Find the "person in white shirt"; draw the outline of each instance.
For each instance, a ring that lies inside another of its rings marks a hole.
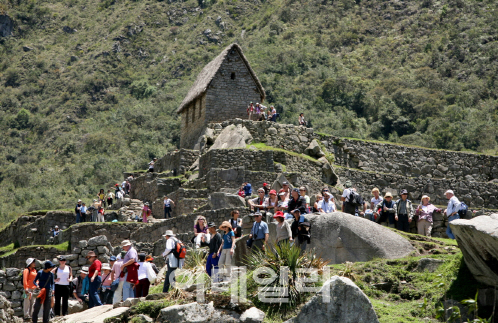
[[[372,195],[374,195],[371,200],[371,209],[373,210],[377,204],[378,204],[384,199],[380,196],[380,192],[378,188],[376,186],[372,191]]]
[[[325,213],[331,213],[336,211],[336,208],[334,198],[329,192],[324,192],[324,198],[323,200],[319,202],[318,207],[319,211]]]
[[[164,196],[164,219],[171,218],[171,206],[175,206],[175,204],[172,200],[167,197],[169,196]]]
[[[165,278],[163,289],[163,293],[168,293],[171,283],[175,281],[175,272],[177,268],[182,268],[184,263],[184,259],[180,259],[176,258],[172,251],[176,248],[176,243],[178,240],[172,230],[167,230],[163,236],[167,239],[166,242],[166,246],[165,250],[161,256],[168,258],[166,260],[168,267]]]
[[[148,172],[154,172],[154,167],[155,163],[157,160],[157,158],[153,158],[153,159],[150,163],[149,161],[148,168]]]
[[[63,255],[58,258],[59,262],[59,266],[55,270],[55,301],[54,312],[56,316],[61,316],[61,299],[62,301],[62,316],[68,315],[68,302],[70,290],[70,283],[73,279],[72,274],[72,270],[70,266],[66,265],[66,259]]]
[[[448,223],[446,233],[450,239],[455,239],[455,236],[454,236],[450,227],[449,222],[460,218],[458,212],[459,212],[461,203],[460,202],[452,190],[447,190],[445,193],[446,198],[449,200],[447,208],[442,212],[447,215],[448,219]]]

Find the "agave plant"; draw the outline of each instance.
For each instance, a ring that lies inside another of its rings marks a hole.
[[[269,306],[275,309],[279,309],[285,311],[292,308],[303,301],[306,294],[299,291],[300,279],[306,276],[299,269],[311,269],[317,274],[323,274],[323,268],[329,263],[315,254],[314,250],[308,250],[303,253],[299,247],[290,245],[286,242],[279,245],[270,245],[263,251],[256,251],[249,255],[246,259],[248,265],[253,271],[249,273],[248,280],[248,284],[252,280],[254,272],[261,272],[260,278],[267,278],[271,275],[264,273],[266,269],[270,269],[277,275],[274,280],[265,284],[252,284],[252,287],[257,287],[252,290],[252,296],[256,302],[259,298],[259,294],[268,290],[274,290],[275,287],[281,287],[281,278],[288,276],[286,284],[288,288],[287,295],[279,295],[287,300],[273,304]],[[281,271],[282,266],[288,268],[288,272]],[[321,282],[315,283],[307,283],[315,286],[319,286]],[[267,268],[264,270],[260,269]]]

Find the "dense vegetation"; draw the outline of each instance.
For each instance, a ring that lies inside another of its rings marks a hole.
[[[438,148],[495,153],[497,148],[498,30],[497,2],[489,0],[430,0],[406,1],[316,0],[304,2],[292,0],[243,1],[237,0],[189,0],[184,2],[148,0],[5,0],[0,3],[0,13],[6,13],[15,21],[14,37],[0,39],[0,175],[0,221],[5,222],[23,211],[72,207],[77,198],[94,196],[100,187],[107,188],[122,177],[121,171],[144,168],[152,156],[160,156],[179,144],[179,121],[174,112],[201,68],[232,41],[240,43],[267,91],[268,103],[275,104],[282,117],[281,122],[297,123],[297,114],[303,111],[316,130],[341,136],[378,139]]]

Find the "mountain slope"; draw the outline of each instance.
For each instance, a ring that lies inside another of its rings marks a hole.
[[[200,70],[228,44],[235,41],[240,44],[267,91],[267,103],[275,105],[282,116],[280,122],[297,123],[297,113],[303,112],[316,130],[341,136],[378,139],[438,148],[496,153],[498,129],[497,89],[498,55],[498,20],[496,1],[452,1],[388,1],[326,1],[225,1],[191,0],[183,2],[88,0],[11,0],[0,5],[0,12],[6,12],[14,21],[14,37],[0,38],[0,132],[0,186],[0,221],[6,222],[20,212],[36,209],[71,208],[77,198],[89,198],[120,179],[123,170],[144,169],[152,156],[160,156],[179,144],[179,118],[174,112]]]

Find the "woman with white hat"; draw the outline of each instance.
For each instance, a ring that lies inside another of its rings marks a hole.
[[[109,263],[104,263],[102,266],[101,279],[101,281],[102,279],[100,296],[102,304],[113,304],[112,301],[113,297],[113,293],[111,289],[112,278],[111,273],[111,268]]]
[[[417,208],[414,215],[418,216],[417,227],[419,235],[424,235],[431,238],[431,232],[433,224],[433,212],[441,212],[441,210],[430,203],[430,198],[428,195],[424,195],[421,200],[421,204]]]
[[[173,251],[176,247],[176,243],[179,241],[176,237],[172,230],[167,230],[163,236],[167,239],[166,242],[166,248],[162,255],[162,256],[167,258],[166,264],[167,262],[168,267],[165,278],[163,289],[163,293],[167,293],[170,287],[170,283],[175,281],[174,273],[178,268],[182,268],[184,263],[184,259],[179,259],[175,257]]]
[[[34,280],[37,274],[36,267],[36,258],[28,258],[26,261],[26,267],[23,271],[23,276],[24,302],[23,306],[24,312],[24,320],[30,320],[31,318],[37,294],[37,290],[34,284]]]

